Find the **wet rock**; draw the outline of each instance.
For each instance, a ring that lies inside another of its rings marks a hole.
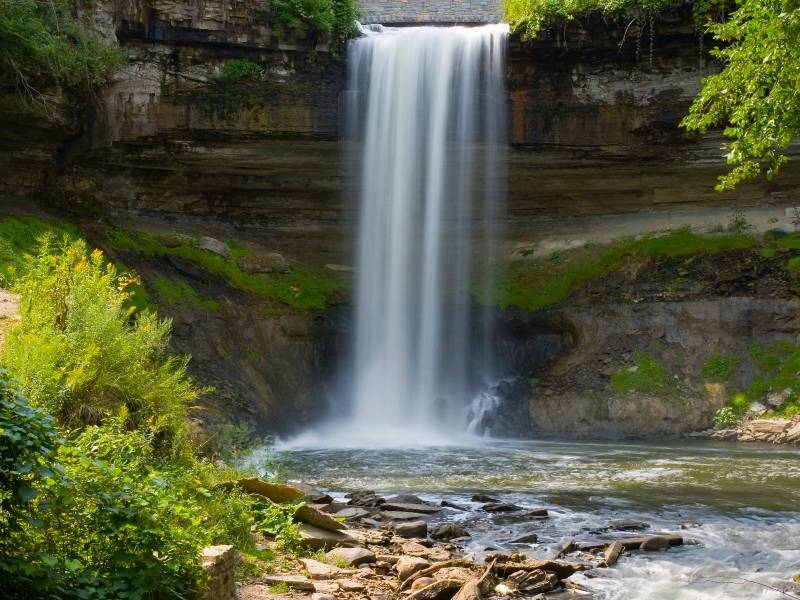
[[[420,520],[415,521],[404,522],[394,525],[394,530],[397,535],[404,538],[426,538],[428,534],[427,522]]]
[[[313,549],[332,548],[340,546],[353,546],[359,543],[345,532],[324,529],[303,523],[299,526],[299,532],[301,539],[301,543],[305,546]]]
[[[428,505],[428,503],[414,494],[399,494],[386,499],[386,502],[391,503],[416,504],[414,505]]]
[[[288,260],[281,254],[274,252],[257,252],[253,251],[246,255],[239,260],[239,266],[244,270],[251,273],[290,273],[290,266]]]
[[[553,550],[551,554],[551,559],[557,559],[573,550],[576,546],[574,539],[570,537],[563,539]]]
[[[314,580],[327,580],[340,578],[350,572],[335,566],[312,559],[304,558],[299,560],[304,566],[310,578]]]
[[[336,548],[326,553],[326,558],[332,562],[345,564],[353,566],[357,566],[361,564],[375,562],[376,558],[375,554],[371,551],[364,548]]]
[[[315,591],[315,587],[313,582],[304,576],[298,575],[265,575],[262,579],[267,585],[284,585],[292,589],[303,591]]]
[[[469,533],[461,524],[455,523],[443,523],[438,525],[432,530],[431,535],[432,538],[440,540],[449,540],[459,538],[471,537]]]
[[[496,524],[501,525],[526,522],[544,519],[548,518],[549,514],[547,509],[543,508],[537,508],[522,512],[514,513],[498,513],[494,520]]]
[[[605,549],[603,557],[603,566],[610,567],[616,563],[624,548],[621,542],[615,541],[608,545]]]
[[[397,511],[382,511],[378,513],[379,518],[389,521],[397,521],[418,520],[422,514],[418,513]]]
[[[335,518],[342,518],[346,520],[354,520],[361,519],[367,517],[371,514],[368,510],[360,507],[346,507],[333,514]]]
[[[618,540],[623,546],[625,550],[632,550],[639,549],[642,543],[651,537],[662,537],[668,540],[670,546],[676,546],[683,545],[684,541],[683,537],[675,534],[665,533],[660,533],[656,536],[638,537],[625,538]],[[599,542],[584,543],[580,544],[580,550],[585,551],[604,549],[609,542],[607,541],[597,541]]]
[[[197,244],[198,248],[202,249],[227,258],[230,254],[230,249],[227,244],[215,238],[207,236],[204,236],[199,239]]]
[[[554,573],[547,573],[543,571],[517,571],[509,576],[507,582],[512,585],[521,593],[526,595],[542,593],[553,589],[558,585],[559,579]]]
[[[534,533],[530,533],[519,537],[511,541],[510,543],[515,544],[529,544],[538,542],[538,535]]]
[[[499,502],[499,500],[490,496],[482,494],[474,494],[471,499],[474,502],[482,502],[486,503]]]
[[[551,560],[544,560],[528,559],[520,561],[515,560],[509,561],[501,561],[498,559],[494,567],[494,571],[499,574],[506,576],[517,571],[542,571],[550,573],[555,573],[559,579],[565,579],[569,577],[578,570],[577,566],[566,562]]]
[[[419,557],[409,556],[404,556],[397,560],[396,567],[399,576],[401,580],[407,579],[415,573],[429,567],[431,563],[428,561]]]
[[[374,508],[381,506],[385,501],[385,499],[379,496],[373,491],[357,491],[346,494],[345,497],[349,499],[349,504],[352,506],[356,506]]]
[[[647,529],[651,526],[648,523],[634,520],[621,519],[619,520],[615,520],[609,521],[606,525],[606,530],[619,531],[642,531]]]
[[[455,503],[445,500],[444,500],[439,504],[443,507],[450,508],[455,510],[464,511],[468,511],[469,507]]]
[[[656,551],[666,549],[670,547],[670,541],[666,537],[660,536],[651,536],[646,539],[640,544],[639,549],[645,551]]]
[[[392,502],[386,501],[381,506],[382,511],[390,511],[407,512],[425,514],[434,514],[440,512],[440,507],[423,504]]]
[[[418,591],[435,583],[434,579],[430,577],[420,577],[411,584],[411,591],[414,592]]]
[[[482,510],[486,512],[490,512],[494,513],[499,512],[508,512],[519,511],[523,508],[511,503],[496,502],[494,503],[488,503],[481,507]]]

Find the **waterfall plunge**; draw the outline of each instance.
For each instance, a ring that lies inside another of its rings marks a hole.
[[[350,70],[347,115],[349,136],[358,142],[360,221],[358,239],[354,389],[348,428],[353,437],[386,444],[397,438],[406,442],[436,442],[466,430],[467,408],[476,378],[476,347],[487,344],[491,325],[470,306],[470,285],[488,280],[495,244],[494,216],[504,191],[505,123],[504,64],[507,28],[501,24],[473,28],[449,27],[384,28],[375,25],[351,43],[347,56]]]

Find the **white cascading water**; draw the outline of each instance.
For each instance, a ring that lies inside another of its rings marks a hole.
[[[385,444],[400,438],[405,442],[437,442],[464,431],[471,388],[478,375],[469,360],[476,347],[487,343],[489,326],[470,303],[470,286],[488,280],[495,245],[494,213],[502,203],[505,133],[504,57],[508,29],[503,24],[470,28],[458,27],[369,28],[349,46],[348,134],[358,142],[360,213],[357,266],[355,362],[353,399],[348,422],[349,436]]]

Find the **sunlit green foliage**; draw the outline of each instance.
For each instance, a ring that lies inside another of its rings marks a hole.
[[[666,368],[654,358],[643,352],[637,352],[636,357],[636,362],[634,366],[621,369],[612,375],[610,383],[612,390],[619,395],[624,395],[634,392],[663,394],[667,392],[667,377]]]
[[[187,282],[181,279],[171,279],[158,274],[152,279],[151,284],[162,300],[173,305],[183,305],[208,311],[215,312],[219,310],[219,303],[212,299],[202,298],[192,286]]]
[[[45,409],[68,424],[95,423],[125,407],[134,421],[140,424],[151,418],[168,438],[182,428],[187,406],[198,398],[199,391],[186,376],[187,359],[166,356],[171,324],[146,311],[133,318],[132,309],[126,308],[128,277],[118,275],[114,266],[106,262],[101,251],[88,252],[85,243],[45,239],[29,269],[14,287],[21,295],[21,321],[9,329],[2,352],[2,359],[17,379],[32,403]]]
[[[359,15],[358,3],[354,0],[263,0],[259,13],[271,27],[277,30],[310,30],[330,34],[333,39],[340,42],[357,34],[356,21]]]
[[[718,126],[723,126],[725,135],[730,139],[727,158],[733,169],[720,178],[717,188],[721,190],[733,188],[736,184],[763,174],[771,179],[788,159],[782,152],[796,136],[800,127],[800,87],[796,84],[800,77],[800,4],[795,0],[740,0],[727,22],[711,25],[709,29],[721,44],[711,52],[723,65],[722,72],[707,78],[683,125],[690,130],[704,132]]]
[[[767,346],[759,345],[754,346],[751,351],[756,367],[756,371],[753,381],[746,394],[749,401],[763,401],[770,392],[781,392],[785,390],[790,390],[788,397],[782,405],[778,407],[775,413],[788,416],[800,414],[800,343],[793,344],[785,342],[773,344]]]
[[[236,251],[230,259],[203,249],[190,242],[181,245],[168,247],[157,235],[145,232],[136,232],[114,229],[106,233],[106,241],[114,250],[133,252],[154,256],[172,255],[188,260],[210,274],[221,278],[233,287],[260,297],[273,299],[299,309],[313,310],[326,308],[330,295],[342,289],[342,283],[334,277],[320,270],[303,265],[293,265],[290,273],[250,273],[239,266],[235,260]]]
[[[535,310],[565,300],[573,288],[581,283],[598,278],[621,268],[625,260],[641,261],[658,258],[689,256],[700,253],[718,253],[728,250],[753,247],[757,242],[753,236],[745,234],[736,234],[705,236],[693,232],[687,227],[665,235],[644,237],[640,239],[625,238],[608,246],[592,245],[582,249],[561,253],[556,261],[552,256],[548,258],[518,260],[509,266],[507,273],[498,284],[495,297],[502,307],[513,306],[530,310]]]
[[[261,77],[262,69],[258,64],[246,59],[233,59],[224,63],[221,69],[220,75],[223,80],[234,82],[247,80],[256,81]]]
[[[42,80],[68,86],[92,89],[106,85],[110,80],[114,71],[122,64],[122,55],[118,50],[105,43],[92,33],[87,25],[78,21],[75,0],[0,0],[0,72],[16,82],[21,92],[35,100],[39,99],[38,82]]]

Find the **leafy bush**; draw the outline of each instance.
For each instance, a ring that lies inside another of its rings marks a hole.
[[[733,427],[738,424],[740,417],[732,407],[723,407],[715,412],[714,421],[715,425],[720,428],[728,428]]]
[[[612,375],[610,384],[613,391],[621,396],[632,392],[653,393],[664,393],[667,389],[667,377],[665,367],[643,351],[636,354],[637,363],[632,367],[621,369]]]
[[[285,548],[295,551],[300,549],[301,541],[299,530],[299,524],[294,521],[294,517],[297,511],[303,503],[301,502],[282,504],[265,503],[261,502],[256,504],[254,508],[255,520],[255,529],[274,537]]]
[[[709,358],[702,366],[702,372],[703,376],[724,381],[729,381],[733,374],[737,361],[736,357],[732,355],[716,355]]]
[[[223,64],[220,75],[223,80],[233,82],[249,80],[256,81],[260,79],[262,71],[261,67],[257,64],[247,59],[234,59]]]
[[[133,318],[131,309],[125,307],[130,279],[119,275],[98,250],[89,253],[84,242],[66,242],[58,246],[46,238],[27,272],[14,287],[21,295],[21,320],[8,331],[1,356],[33,404],[42,407],[68,425],[95,423],[125,407],[134,425],[151,419],[162,433],[161,440],[167,442],[184,428],[187,405],[195,400],[200,392],[186,376],[187,358],[166,357],[171,324],[146,311]]]
[[[78,20],[74,0],[0,0],[0,65],[3,71],[15,79],[20,90],[33,100],[42,101],[43,97],[31,82],[42,80],[62,85],[90,89],[108,84],[114,72],[123,62],[122,54],[95,36],[86,25]]]
[[[359,13],[358,5],[355,0],[267,0],[261,4],[259,13],[269,26],[277,30],[309,30],[331,34],[333,39],[340,42],[357,33],[356,23]]]

